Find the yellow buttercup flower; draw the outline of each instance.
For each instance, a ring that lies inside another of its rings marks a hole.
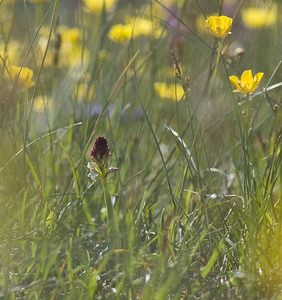
[[[162,33],[162,28],[156,24],[155,24],[150,20],[143,18],[138,17],[136,18],[130,18],[128,19],[126,24],[117,24],[113,26],[110,30],[108,34],[109,39],[113,40],[111,41],[122,43],[127,41],[131,39],[135,39],[144,36],[160,37]]]
[[[276,24],[278,17],[278,10],[277,5],[274,5],[269,9],[255,7],[251,7],[246,9],[242,11],[241,16],[242,14],[242,19],[245,25],[250,28],[254,29],[258,29],[264,27],[268,27]]]
[[[109,39],[115,42],[123,43],[131,39],[132,37],[133,28],[132,27],[130,24],[117,24],[113,26],[112,26],[108,34]]]
[[[96,13],[100,13],[104,10],[102,9],[105,8],[105,10],[109,10],[113,8],[115,5],[117,1],[118,0],[85,0],[83,1],[86,7],[92,12]]]
[[[70,28],[64,26],[60,26],[58,31],[61,35],[62,41],[65,42],[73,43],[77,43],[80,41],[81,35],[81,31],[78,27]]]
[[[215,38],[219,38],[221,39],[226,37],[230,32],[232,25],[233,20],[230,18],[226,16],[209,16],[206,21],[207,27],[209,31]]]
[[[33,76],[33,70],[30,70],[32,69],[26,67],[12,66],[7,66],[7,72],[5,72],[5,77],[15,82],[18,87],[23,88],[29,88],[33,86],[34,84],[34,82],[32,78]]]
[[[155,90],[159,97],[163,99],[168,99],[174,101],[180,101],[184,99],[184,95],[185,93],[183,89],[182,85],[178,84],[168,84],[164,82],[156,82],[154,85]]]
[[[248,94],[252,93],[256,91],[264,75],[263,71],[258,73],[253,76],[252,71],[249,69],[243,72],[240,79],[235,75],[229,76],[230,81],[236,89],[235,88],[234,92],[238,92]]]

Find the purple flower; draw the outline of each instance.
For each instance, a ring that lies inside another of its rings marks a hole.
[[[91,160],[93,160],[97,162],[97,163],[101,163],[107,159],[110,154],[110,149],[106,138],[102,136],[101,136],[96,139],[92,150],[90,156]]]

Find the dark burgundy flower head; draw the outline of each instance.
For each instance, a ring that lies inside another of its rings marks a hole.
[[[91,160],[95,160],[96,162],[101,163],[108,157],[110,153],[110,149],[106,138],[102,136],[101,136],[96,139],[92,150],[90,156]]]

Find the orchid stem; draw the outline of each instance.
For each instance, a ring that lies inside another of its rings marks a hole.
[[[110,194],[108,188],[108,184],[107,179],[105,174],[101,174],[101,178],[103,189],[104,197],[107,213],[108,234],[109,239],[111,242],[111,248],[119,248],[120,246],[120,237],[118,219],[117,217],[112,203]]]

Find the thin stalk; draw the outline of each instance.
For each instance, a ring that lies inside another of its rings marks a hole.
[[[210,78],[208,86],[209,89],[213,88],[212,87],[217,74],[218,65],[219,65],[221,57],[221,52],[223,47],[223,43],[220,41],[216,41],[216,46],[217,44],[216,51],[216,55],[212,65],[209,78]]]
[[[109,248],[119,248],[120,246],[120,236],[118,220],[117,216],[114,210],[113,203],[112,205],[111,197],[109,192],[107,179],[105,174],[101,174],[101,179],[103,190],[104,197],[107,213],[108,233],[108,237],[111,243],[111,247]]]

